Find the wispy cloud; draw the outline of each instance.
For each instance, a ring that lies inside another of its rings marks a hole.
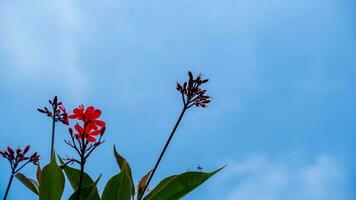
[[[252,156],[241,162],[233,161],[217,179],[215,184],[221,185],[221,191],[216,192],[216,196],[220,196],[224,193],[227,195],[222,199],[237,200],[276,200],[283,199],[298,200],[302,199],[323,200],[346,200],[351,198],[350,190],[347,175],[343,168],[336,163],[329,155],[319,155],[311,163],[301,164],[306,161],[302,159],[298,161],[288,160],[274,160],[265,156]],[[211,197],[214,197],[214,190],[210,189]]]
[[[19,2],[1,2],[0,11],[0,49],[4,56],[6,64],[0,70],[2,75],[8,79],[15,82],[22,80],[26,82],[31,81],[49,84],[61,88],[70,89],[72,93],[81,94],[88,80],[86,75],[80,67],[78,55],[78,40],[82,39],[84,34],[88,29],[86,18],[73,1],[66,0],[62,1],[53,0],[45,2],[29,2],[25,1]],[[77,87],[68,87],[73,84]]]

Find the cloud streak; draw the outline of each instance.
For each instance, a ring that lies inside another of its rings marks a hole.
[[[0,51],[4,53],[6,64],[0,70],[4,77],[14,83],[18,83],[21,79],[25,82],[32,81],[41,83],[45,83],[54,87],[69,89],[73,93],[80,94],[86,86],[88,80],[87,76],[80,66],[78,48],[78,40],[83,33],[88,30],[86,18],[82,12],[77,7],[74,2],[66,0],[62,1],[55,0],[47,2],[2,2],[0,9],[0,29],[2,30],[0,34]],[[74,84],[76,87],[69,87]]]
[[[298,161],[288,160],[281,160],[277,161],[265,156],[258,156],[252,156],[241,162],[233,161],[216,181],[213,185],[222,185],[225,187],[218,189],[221,191],[214,191],[211,187],[208,195],[212,199],[226,193],[226,196],[222,199],[235,200],[276,200],[283,199],[298,200],[302,199],[325,200],[351,199],[351,196],[347,174],[342,167],[335,162],[329,155],[319,155],[311,163],[299,164],[306,161],[298,158]]]

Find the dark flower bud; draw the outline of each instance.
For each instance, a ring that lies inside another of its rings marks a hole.
[[[9,146],[8,145],[7,150],[10,155],[14,155],[14,153],[13,149]]]
[[[177,87],[175,88],[179,91],[182,91],[182,87],[179,82],[178,84],[177,82]]]
[[[192,81],[193,77],[192,72],[190,70],[188,73],[190,81],[191,79]]]
[[[39,161],[39,157],[40,157],[38,153],[36,151],[35,153],[31,155],[30,160],[30,162],[33,162],[33,164],[37,165],[38,161]]]
[[[208,82],[209,80],[210,79],[205,79],[201,81],[202,84]]]
[[[30,147],[30,145],[27,145],[24,149],[23,154],[25,154],[29,151]]]
[[[42,113],[48,113],[44,110],[39,108],[37,110]]]
[[[6,158],[6,153],[0,150],[0,154],[1,154],[3,158]]]
[[[19,151],[18,156],[21,160],[24,158],[24,154],[21,152],[20,153]]]
[[[57,101],[58,99],[56,95],[53,100],[53,104],[56,105],[57,105]]]
[[[16,154],[18,155],[23,151],[19,148],[16,149]]]
[[[69,131],[71,138],[73,138],[73,130],[70,126]]]
[[[101,128],[101,135],[103,135],[105,133],[106,127],[105,126]]]

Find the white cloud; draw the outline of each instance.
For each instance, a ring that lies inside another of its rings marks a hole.
[[[87,82],[87,76],[79,66],[78,57],[78,44],[77,40],[82,38],[88,30],[87,22],[86,18],[76,5],[75,1],[65,0],[55,0],[51,1],[34,1],[0,2],[0,51],[4,53],[4,57],[6,62],[0,69],[1,74],[15,83],[19,81],[27,82],[32,81],[48,84],[53,84],[54,87],[64,87],[74,93],[81,94]],[[75,85],[75,87],[68,87]]]
[[[280,200],[284,199],[293,200],[302,200],[306,199],[313,200],[345,200],[350,199],[350,185],[348,181],[346,172],[330,156],[324,155],[319,155],[313,162],[302,164],[306,160],[295,158],[299,160],[282,160],[276,161],[264,156],[253,156],[241,162],[233,161],[217,178],[215,183],[211,183],[212,187],[221,186],[220,191],[215,190],[211,188],[210,190],[212,199],[223,194],[227,195],[222,199],[235,200]]]

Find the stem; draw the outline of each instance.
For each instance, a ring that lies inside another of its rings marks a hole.
[[[146,183],[144,188],[141,194],[138,198],[138,200],[141,200],[144,195],[145,191],[146,191],[149,184],[155,172],[159,165],[162,158],[166,151],[168,146],[169,146],[170,142],[174,135],[176,130],[180,123],[187,108],[186,104],[185,104],[177,121],[166,143],[152,171],[152,172],[149,177],[147,183]]]
[[[84,159],[82,155],[81,160],[81,164],[80,164],[81,166],[80,171],[80,175],[79,182],[78,186],[76,199],[79,200],[80,200],[80,196],[81,190],[82,182],[84,171],[85,160]]]
[[[56,117],[55,113],[57,109],[56,105],[53,109],[53,115],[52,119],[53,117],[52,127],[52,131],[51,146],[51,154],[50,158],[52,161],[52,156],[54,156],[53,153],[54,149],[54,145],[55,129],[55,115]]]
[[[76,199],[79,200],[80,200],[80,196],[81,190],[82,182],[84,171],[85,162],[86,162],[85,154],[87,143],[85,142],[84,135],[85,137],[86,124],[84,124],[83,130],[84,130],[82,134],[81,135],[81,143],[79,144],[83,144],[81,146],[81,151],[80,158],[81,156],[80,165],[80,176],[78,186]]]
[[[14,176],[14,174],[12,173],[9,180],[6,191],[4,197],[4,199],[2,200],[6,200],[7,198],[8,193],[12,183]]]

